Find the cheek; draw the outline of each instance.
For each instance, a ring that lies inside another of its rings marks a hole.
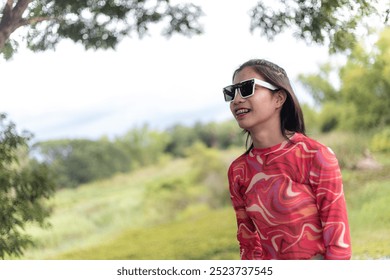
[[[260,94],[256,95],[254,95],[251,101],[252,101],[251,105],[252,103],[253,108],[260,107],[266,108],[275,104],[273,104],[274,102],[273,97],[271,93],[261,92]]]
[[[233,103],[231,101],[229,108],[230,106],[230,110],[233,115],[234,115],[233,107]]]

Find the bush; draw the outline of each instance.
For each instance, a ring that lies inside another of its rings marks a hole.
[[[319,135],[318,137],[312,137],[315,139],[331,148],[334,152],[339,162],[339,164],[342,169],[346,168],[351,169],[355,168],[358,161],[363,157],[364,153],[367,149],[371,138],[371,134],[367,132],[363,133],[357,133],[347,132],[335,131],[328,133]]]
[[[386,127],[386,128],[379,132],[374,135],[371,141],[370,146],[372,151],[375,152],[389,152],[390,150],[390,127]]]
[[[205,190],[200,186],[194,184],[186,174],[181,174],[179,175],[173,175],[148,184],[145,187],[144,210],[145,217],[149,222],[151,224],[159,224],[174,220],[187,206],[201,200],[205,194]]]
[[[206,147],[203,143],[198,142],[191,147],[187,152],[192,161],[194,181],[195,184],[200,184],[204,186],[207,192],[206,201],[211,207],[216,208],[230,204],[227,176],[227,169],[228,167],[222,158],[221,152],[215,149]]]

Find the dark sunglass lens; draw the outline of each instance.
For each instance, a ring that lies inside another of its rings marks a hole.
[[[241,84],[241,94],[243,98],[248,97],[252,95],[253,94],[253,90],[254,80],[249,80],[251,81],[246,81],[242,83]]]
[[[225,87],[223,90],[225,101],[230,101],[234,99],[234,94],[235,96],[234,89],[232,86],[227,86],[229,87]]]

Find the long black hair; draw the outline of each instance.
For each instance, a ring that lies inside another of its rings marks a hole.
[[[289,134],[296,132],[305,134],[305,127],[303,115],[301,107],[295,94],[285,70],[279,66],[269,61],[262,59],[252,59],[242,64],[238,69],[234,70],[233,80],[237,73],[247,67],[252,68],[268,82],[274,85],[278,88],[286,93],[286,99],[282,107],[280,114],[281,123],[280,124],[281,131],[284,137],[287,138]],[[245,130],[247,134],[246,147],[247,145],[247,153],[254,147],[252,142],[248,148],[248,141],[250,138],[250,132]]]

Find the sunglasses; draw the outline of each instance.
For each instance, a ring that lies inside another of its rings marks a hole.
[[[255,78],[251,78],[253,79],[246,80],[236,84],[228,86],[223,88],[224,97],[226,102],[230,102],[234,100],[237,90],[238,88],[240,94],[242,98],[248,98],[252,96],[255,92],[255,85],[259,85],[260,86],[268,89],[272,91],[277,90],[278,88],[271,84],[267,82]]]

